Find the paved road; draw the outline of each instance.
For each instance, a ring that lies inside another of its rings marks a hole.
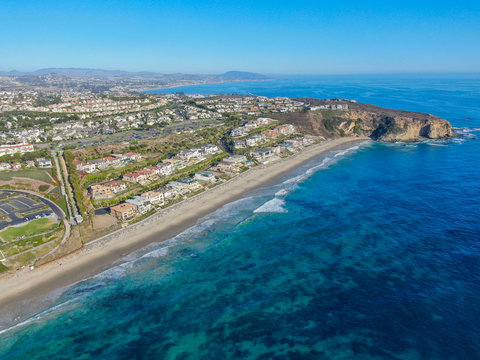
[[[128,142],[163,136],[179,131],[192,130],[216,124],[222,123],[222,120],[210,120],[212,122],[206,125],[203,123],[208,120],[201,119],[199,120],[192,120],[170,124],[162,128],[156,128],[144,130],[135,130],[135,129],[109,134],[96,134],[84,139],[70,140],[61,141],[62,147],[70,145],[74,145],[78,148],[83,148],[93,146],[118,143],[123,142]],[[45,143],[46,144],[36,144],[40,148],[46,148],[59,145],[53,143],[49,144]]]

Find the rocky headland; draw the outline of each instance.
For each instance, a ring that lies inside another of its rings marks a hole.
[[[451,124],[446,120],[430,114],[400,110],[384,108],[373,105],[361,103],[329,100],[311,99],[299,99],[314,108],[324,105],[341,104],[348,104],[348,110],[308,110],[301,112],[275,115],[271,117],[286,121],[298,127],[303,133],[331,138],[336,138],[346,136],[367,136],[377,141],[394,142],[399,141],[408,142],[419,141],[427,139],[440,139],[454,136]]]

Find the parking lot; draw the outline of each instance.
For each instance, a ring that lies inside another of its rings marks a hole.
[[[15,225],[38,218],[48,216],[53,214],[53,210],[39,197],[32,195],[5,190],[1,190],[0,193],[0,230],[10,225]]]

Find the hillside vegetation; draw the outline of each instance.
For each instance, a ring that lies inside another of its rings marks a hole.
[[[301,112],[282,114],[276,114],[270,117],[293,124],[303,133],[331,138],[346,136],[368,136],[375,140],[384,141],[417,141],[425,138],[432,139],[452,137],[452,127],[448,121],[430,114],[391,109],[383,108],[373,105],[358,103],[348,103],[349,110],[320,110],[312,111],[308,110]],[[299,99],[313,106],[325,105],[325,100],[313,99]]]

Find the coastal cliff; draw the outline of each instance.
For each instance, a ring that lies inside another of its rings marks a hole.
[[[430,114],[391,109],[383,108],[368,104],[339,101],[330,101],[315,99],[300,99],[314,108],[327,104],[347,104],[349,110],[309,110],[298,113],[282,114],[273,118],[287,121],[298,127],[303,133],[331,138],[335,138],[343,136],[368,136],[375,140],[388,142],[403,141],[418,141],[424,139],[439,139],[453,136],[451,124],[446,120]]]

